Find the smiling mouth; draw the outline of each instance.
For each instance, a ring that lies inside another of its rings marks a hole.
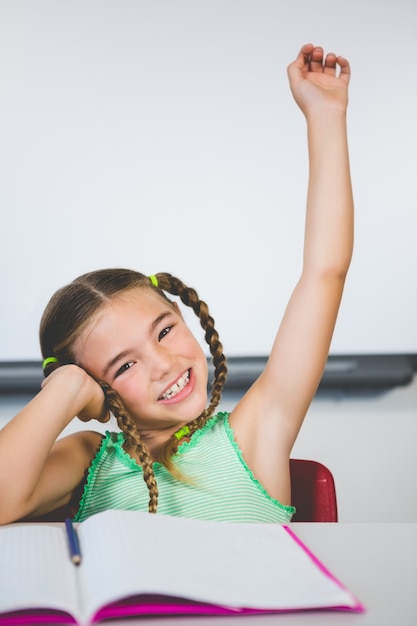
[[[174,397],[187,386],[190,380],[190,370],[187,370],[177,381],[158,398],[160,400],[168,400]]]

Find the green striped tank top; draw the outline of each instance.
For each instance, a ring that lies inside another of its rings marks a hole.
[[[182,443],[175,457],[175,461],[181,473],[187,477],[187,482],[176,480],[161,463],[155,462],[153,467],[159,490],[158,513],[168,515],[218,521],[241,522],[267,522],[288,523],[295,511],[294,507],[284,505],[270,496],[253,475],[243,458],[229,423],[229,414],[222,412],[212,417],[203,428],[195,432],[190,440]],[[106,432],[100,448],[91,464],[75,521],[81,521],[94,514],[107,509],[138,510],[147,511],[149,496],[140,465],[123,450],[124,436],[122,432]]]

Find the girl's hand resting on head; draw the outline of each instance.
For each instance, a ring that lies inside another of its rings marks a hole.
[[[56,369],[42,381],[41,387],[44,388],[50,384],[64,386],[66,393],[71,392],[79,407],[76,412],[77,417],[84,422],[96,420],[102,423],[108,422],[110,418],[110,414],[106,406],[104,392],[98,383],[82,368],[74,364],[60,366]]]
[[[322,107],[338,109],[345,112],[347,107],[348,99],[348,87],[350,76],[350,65],[346,59],[333,53],[324,54],[323,48],[306,43],[301,49],[297,57],[288,67],[288,75],[293,96],[296,102],[306,116],[313,110]]]

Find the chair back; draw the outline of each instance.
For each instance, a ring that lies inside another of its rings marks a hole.
[[[336,492],[334,479],[330,470],[325,466],[317,461],[297,459],[290,459],[290,471],[291,481],[292,503],[296,508],[296,512],[291,521],[298,522],[338,522],[338,514]]]

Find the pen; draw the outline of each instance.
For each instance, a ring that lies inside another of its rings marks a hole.
[[[81,555],[77,533],[70,518],[66,518],[65,521],[65,526],[69,544],[69,548],[71,560],[75,565],[79,565],[81,562]]]

